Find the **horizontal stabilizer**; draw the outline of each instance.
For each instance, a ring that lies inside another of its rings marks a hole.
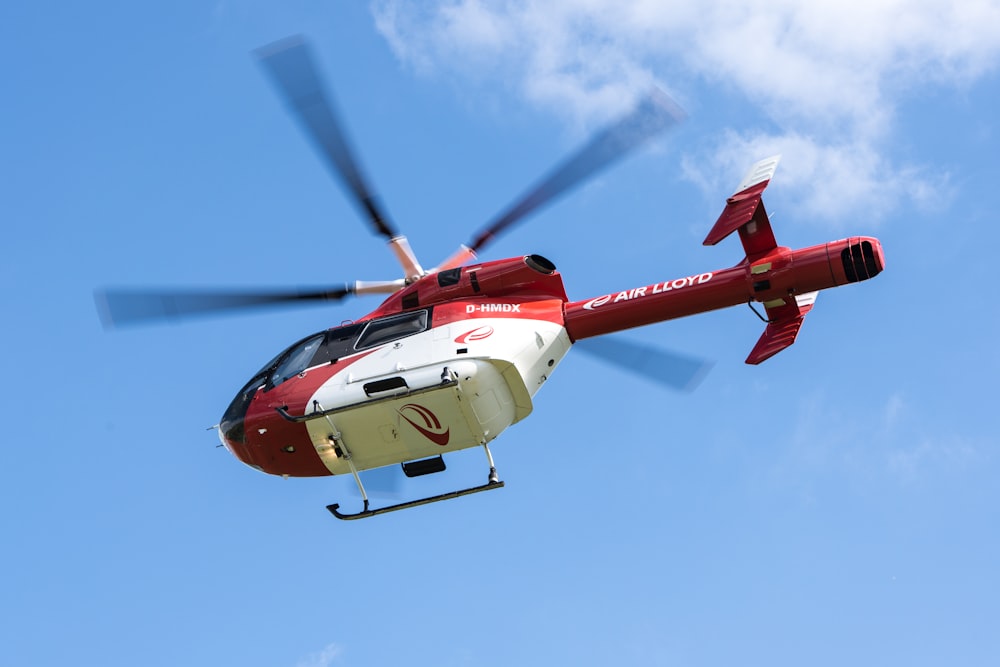
[[[777,246],[761,197],[762,193],[769,183],[780,159],[780,154],[757,162],[747,173],[732,196],[727,199],[727,205],[704,241],[703,245],[715,245],[735,231],[739,230],[742,243],[750,261],[768,252]]]
[[[811,293],[798,295],[793,298],[766,303],[765,307],[769,317],[767,327],[746,360],[747,364],[757,365],[793,344],[802,325],[805,316],[812,308],[818,293]]]

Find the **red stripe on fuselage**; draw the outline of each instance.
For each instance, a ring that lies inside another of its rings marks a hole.
[[[249,405],[244,421],[247,445],[231,444],[238,458],[271,474],[295,476],[323,476],[331,474],[317,454],[304,424],[291,422],[285,419],[277,412],[277,408],[284,406],[290,415],[303,415],[310,409],[309,402],[319,388],[333,376],[376,350],[372,350],[323,366],[308,370],[304,376],[290,379],[267,392],[260,390]],[[289,446],[294,448],[293,452],[284,451]]]
[[[464,300],[440,304],[434,307],[433,316],[433,326],[439,326],[462,321],[484,318],[520,319],[546,321],[561,326],[563,325],[563,301],[558,299],[536,299],[532,300],[485,298],[480,300]]]

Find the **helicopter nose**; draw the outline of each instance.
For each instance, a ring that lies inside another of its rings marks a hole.
[[[255,465],[248,446],[245,429],[245,420],[247,411],[253,391],[248,392],[244,391],[237,395],[227,409],[221,420],[218,428],[220,441],[224,447],[238,459],[251,466]]]
[[[218,430],[220,440],[223,446],[235,456],[243,460],[245,455],[246,447],[244,427],[244,420],[242,416],[226,418],[220,423]]]
[[[234,446],[229,440],[226,436],[226,432],[221,423],[216,430],[217,430],[221,446],[225,447],[231,453],[235,455]]]
[[[223,446],[240,461],[260,471],[260,466],[255,462],[251,454],[251,450],[246,441],[244,427],[244,418],[240,417],[224,420],[218,428],[219,438]]]
[[[219,426],[219,432],[223,445],[235,454],[234,448],[238,446],[245,446],[246,440],[244,422],[247,407],[238,396],[223,416]]]
[[[266,373],[260,373],[251,380],[243,388],[233,399],[220,420],[219,433],[223,446],[239,459],[249,465],[254,465],[247,443],[245,428],[245,419],[252,400],[265,381]]]

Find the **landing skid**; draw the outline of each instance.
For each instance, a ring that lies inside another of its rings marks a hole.
[[[436,495],[379,508],[370,508],[369,500],[360,479],[351,461],[347,459],[350,465],[363,500],[363,510],[356,513],[344,513],[339,511],[340,506],[337,502],[326,507],[337,518],[343,520],[350,520],[361,519],[418,506],[429,504],[504,487],[504,482],[499,480],[491,453],[487,445],[483,442],[483,446],[489,461],[490,469],[488,480],[486,484]]]
[[[504,481],[490,482],[486,484],[406,502],[379,508],[369,509],[369,501],[365,498],[363,511],[355,513],[343,513],[339,511],[339,504],[328,504],[327,508],[337,519],[348,520],[361,519],[418,506],[455,498],[480,492],[498,489],[504,487]]]

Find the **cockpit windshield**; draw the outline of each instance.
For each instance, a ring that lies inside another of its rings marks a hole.
[[[336,361],[340,358],[427,330],[430,319],[429,310],[425,309],[355,324],[350,324],[313,335],[293,345],[269,363],[258,375],[268,374],[268,389],[279,385],[309,368]]]

